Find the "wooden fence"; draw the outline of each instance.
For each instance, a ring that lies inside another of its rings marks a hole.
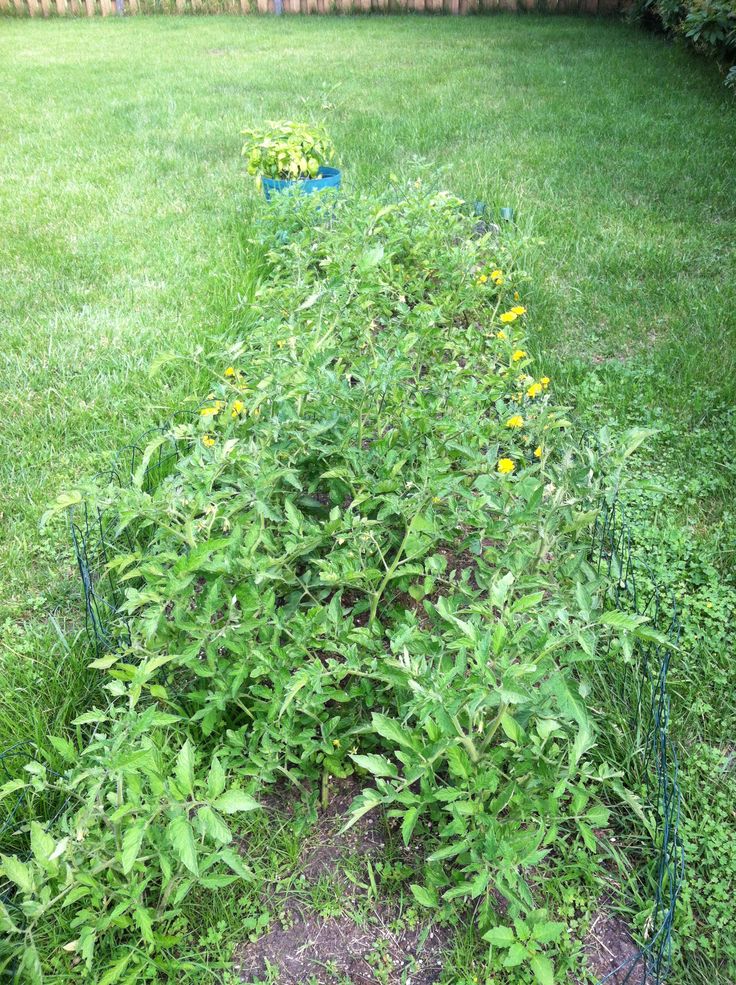
[[[40,17],[61,16],[125,16],[137,14],[275,14],[277,4],[285,14],[326,14],[409,13],[462,15],[503,11],[531,11],[555,13],[577,13],[611,15],[623,10],[626,0],[0,0],[0,15]]]

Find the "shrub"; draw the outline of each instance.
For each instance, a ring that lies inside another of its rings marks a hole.
[[[630,654],[630,639],[652,633],[641,618],[603,612],[602,585],[586,561],[597,493],[593,452],[575,445],[565,413],[528,354],[519,290],[525,281],[505,246],[454,197],[416,181],[376,199],[274,202],[255,246],[266,253],[266,278],[240,313],[243,338],[213,358],[217,382],[194,418],[151,442],[130,487],[95,489],[95,504],[115,514],[121,550],[109,565],[125,583],[129,640],[95,662],[109,677],[112,710],[80,720],[95,728],[89,747],[64,780],[83,802],[52,825],[27,872],[6,859],[3,869],[22,895],[21,918],[8,916],[6,925],[42,968],[62,960],[38,928],[56,922],[78,932],[68,950],[101,973],[156,974],[178,905],[197,883],[206,887],[239,875],[223,810],[225,776],[231,776],[231,809],[249,810],[260,789],[284,781],[329,798],[332,777],[359,776],[363,787],[348,822],[381,807],[407,844],[419,838],[426,852],[420,878],[411,888],[418,905],[448,914],[458,901],[475,901],[477,921],[506,967],[524,962],[539,982],[551,981],[554,954],[570,955],[559,927],[538,904],[540,895],[550,897],[561,858],[575,858],[576,871],[594,871],[599,848],[595,831],[608,823],[606,800],[620,791],[617,772],[591,755],[597,733],[585,703],[595,662]],[[172,437],[181,449],[176,467],[153,489],[145,482],[144,465]],[[512,940],[497,914],[499,895],[509,902],[520,938]],[[94,916],[101,898],[113,908]]]
[[[679,0],[642,0],[633,7],[634,16],[649,22],[654,17],[654,23],[667,32],[683,38],[697,50],[715,58],[726,73],[726,83],[731,85],[733,66],[736,61],[736,0],[688,0],[684,3]]]
[[[242,133],[249,138],[243,148],[243,155],[247,157],[248,174],[280,179],[298,179],[315,177],[322,166],[328,164],[334,157],[334,147],[324,130],[320,127],[290,122],[268,123],[267,129],[246,129]]]

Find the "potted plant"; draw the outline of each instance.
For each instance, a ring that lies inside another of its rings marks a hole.
[[[341,172],[328,164],[335,156],[334,146],[324,130],[320,127],[286,121],[275,123],[268,122],[266,129],[251,128],[242,132],[248,138],[243,147],[243,154],[247,159],[248,174],[256,175],[268,201],[274,193],[289,190],[310,193],[328,188],[338,189],[341,183]]]

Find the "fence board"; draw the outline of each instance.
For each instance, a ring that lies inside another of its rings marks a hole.
[[[281,0],[284,14],[314,15],[339,13],[351,14],[411,12],[454,16],[479,13],[530,11],[540,10],[550,13],[583,14],[597,16],[611,16],[625,9],[624,0]],[[97,15],[107,17],[114,13],[136,15],[142,10],[141,0],[93,0],[0,0],[0,13],[14,13],[19,16],[48,18],[52,12],[60,16]],[[271,15],[275,13],[276,0],[172,0],[150,0],[142,8],[161,13],[191,14],[216,11],[241,16],[252,14]]]

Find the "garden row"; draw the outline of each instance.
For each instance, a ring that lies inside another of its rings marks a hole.
[[[581,975],[581,944],[554,915],[571,872],[595,898],[610,804],[635,801],[597,747],[594,715],[586,706],[600,661],[629,660],[635,640],[661,640],[644,618],[605,611],[606,582],[587,561],[600,490],[594,452],[574,442],[570,423],[525,347],[523,281],[499,232],[452,195],[428,188],[420,177],[377,198],[277,197],[262,220],[253,247],[265,267],[261,285],[241,310],[242,340],[208,357],[214,384],[203,403],[149,443],[129,486],[96,484],[82,492],[113,526],[118,549],[107,570],[125,590],[121,611],[107,628],[117,643],[93,663],[107,678],[108,706],[81,713],[74,734],[49,739],[67,767],[57,776],[40,756],[0,789],[3,798],[24,797],[17,854],[2,856],[7,887],[0,958],[35,983],[47,975],[102,983],[165,980],[186,970],[193,939],[186,909],[194,900],[253,880],[241,839],[242,815],[262,809],[265,792],[280,785],[328,802],[335,779],[354,775],[362,787],[345,824],[378,809],[422,861],[411,891],[416,906],[447,919],[472,900],[479,931],[497,968],[545,985],[571,969]],[[154,485],[147,469],[172,444],[177,452]]]

